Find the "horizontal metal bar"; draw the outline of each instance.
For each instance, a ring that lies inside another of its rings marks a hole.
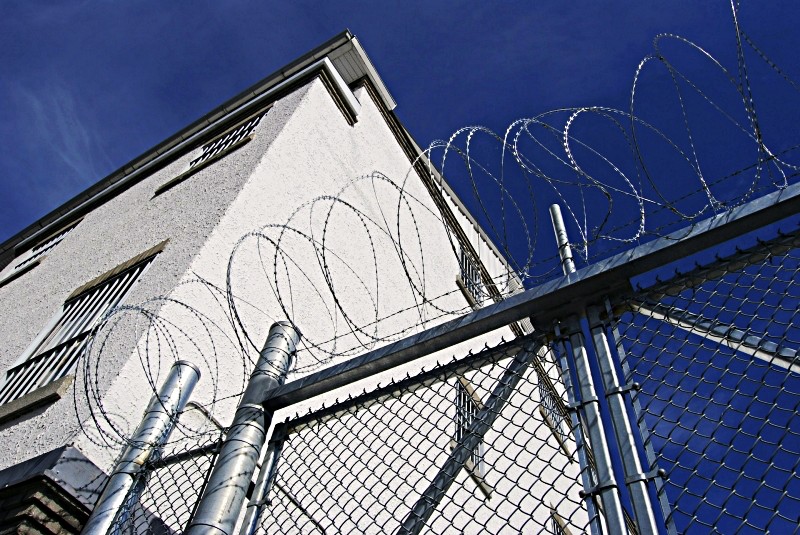
[[[498,364],[503,361],[514,357],[533,337],[525,337],[475,354],[459,360],[455,360],[413,376],[389,384],[336,403],[329,407],[325,407],[308,414],[304,414],[286,421],[287,433],[295,433],[310,425],[315,425],[336,418],[344,412],[351,410],[356,407],[360,410],[367,409],[374,404],[383,403],[388,399],[401,393],[409,394],[447,380],[447,378],[462,375],[467,372],[488,365]]]
[[[529,317],[536,329],[547,330],[555,319],[572,314],[576,307],[585,307],[602,295],[608,296],[632,291],[630,279],[669,263],[773,223],[800,212],[800,184],[794,184],[743,205],[723,214],[695,223],[691,227],[654,240],[562,277],[429,329],[289,383],[266,393],[265,403],[270,410],[276,410],[330,391],[479,336]]]
[[[224,440],[223,436],[214,442],[189,450],[156,459],[147,460],[146,469],[156,469],[166,467],[178,463],[192,459],[197,457],[206,456],[218,453]]]
[[[642,314],[662,321],[696,335],[706,338],[736,351],[761,360],[769,364],[773,364],[796,373],[800,373],[800,361],[797,350],[781,347],[775,343],[736,327],[692,313],[682,309],[649,303],[640,303],[633,305],[634,310]]]
[[[674,296],[685,290],[699,287],[709,281],[720,279],[729,273],[741,271],[749,266],[761,264],[770,257],[782,256],[793,249],[800,247],[800,226],[788,231],[781,229],[776,237],[765,241],[759,241],[750,247],[744,248],[737,247],[735,254],[722,258],[718,258],[709,265],[698,265],[689,271],[678,273],[674,277],[643,289],[638,287],[639,293],[646,292],[648,301],[655,302],[666,296]]]

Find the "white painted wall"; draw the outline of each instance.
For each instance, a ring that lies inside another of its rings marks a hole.
[[[362,105],[357,124],[349,125],[318,78],[277,102],[257,128],[255,140],[155,198],[154,189],[186,169],[191,155],[185,155],[92,212],[35,270],[0,289],[0,327],[8,340],[0,352],[0,366],[8,367],[21,353],[73,289],[165,239],[171,240],[126,302],[141,304],[167,321],[152,325],[133,309],[125,313],[106,346],[90,355],[97,367],[88,378],[79,372],[77,403],[65,399],[0,428],[0,437],[7,453],[0,457],[0,469],[70,442],[100,466],[109,469],[119,445],[106,446],[103,437],[129,433],[137,423],[153,384],[160,384],[174,358],[188,359],[200,366],[203,376],[193,399],[205,405],[223,424],[228,422],[270,323],[289,317],[302,331],[305,343],[297,362],[296,377],[461,314],[469,309],[454,281],[458,271],[457,253],[425,189],[365,89],[354,92]],[[402,374],[512,335],[507,328],[391,372]],[[232,290],[250,347],[241,352],[224,295],[230,253],[236,251],[230,270]],[[501,261],[477,240],[478,250],[493,275],[504,272]],[[276,421],[293,412],[334,400],[346,392],[335,392],[277,415]],[[107,419],[98,435],[89,408],[97,410],[101,404]],[[86,403],[81,390],[87,378],[99,398]],[[386,374],[353,385],[359,392],[387,379]],[[280,236],[287,254],[272,264],[274,244]],[[386,177],[405,188],[409,205],[400,202],[396,188],[379,177]],[[360,211],[355,212],[319,195],[334,195]],[[366,329],[349,334],[348,323]],[[249,232],[261,228],[261,233],[239,241]],[[469,225],[468,234],[478,240],[476,230]],[[323,260],[320,251],[324,239],[327,253]],[[289,222],[292,230],[273,226]]]
[[[127,299],[127,303],[143,303],[156,296],[169,295],[190,267],[191,262],[252,173],[261,153],[278,135],[304,94],[302,89],[279,101],[270,113],[270,120],[260,124],[259,138],[238,151],[235,158],[225,159],[193,176],[189,182],[162,195],[153,197],[156,188],[186,169],[190,158],[188,154],[171,163],[93,211],[32,271],[0,288],[0,328],[5,342],[0,350],[0,369],[5,370],[15,362],[50,319],[59,312],[66,297],[78,287],[166,239],[170,242]],[[76,440],[83,418],[76,416],[71,390],[66,397],[55,403],[0,426],[0,441],[3,445],[0,468],[6,467]],[[141,333],[132,319],[116,331],[116,336],[104,350],[96,382],[102,396],[116,377],[127,378],[134,365],[124,368]],[[124,399],[145,397],[142,390],[129,390]],[[140,413],[146,400],[142,399],[137,409]],[[157,303],[148,308],[159,310]],[[80,376],[77,382],[82,389]]]

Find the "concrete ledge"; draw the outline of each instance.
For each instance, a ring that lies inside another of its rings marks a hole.
[[[66,445],[0,471],[0,534],[20,533],[37,534],[78,534],[85,523],[96,500],[106,481],[106,475],[76,448]]]
[[[0,405],[0,425],[14,419],[34,409],[61,399],[71,385],[74,379],[74,375],[69,375],[50,383],[10,402]]]
[[[2,507],[0,514],[0,533],[21,533],[34,535],[67,534],[79,534],[89,515],[89,509],[64,490],[56,483],[44,476],[39,476],[16,486],[0,489],[0,503]]]

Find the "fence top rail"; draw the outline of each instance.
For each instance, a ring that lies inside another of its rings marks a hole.
[[[512,358],[520,351],[537,351],[541,346],[540,337],[530,335],[503,342],[494,347],[486,347],[479,352],[470,354],[465,357],[438,364],[431,369],[423,370],[418,374],[394,381],[382,386],[378,385],[374,390],[364,392],[340,401],[338,400],[332,405],[304,414],[299,414],[285,422],[287,433],[295,433],[310,424],[316,424],[338,416],[354,408],[364,409],[392,397],[418,391],[484,366],[497,364]]]
[[[695,223],[686,228],[638,246],[564,276],[447,322],[288,383],[265,393],[264,404],[271,410],[283,408],[401,365],[529,317],[536,329],[547,329],[555,320],[574,314],[576,308],[584,306],[598,297],[632,292],[630,279],[681,258],[691,255],[752,231],[777,222],[800,212],[800,182],[756,199],[729,211]]]

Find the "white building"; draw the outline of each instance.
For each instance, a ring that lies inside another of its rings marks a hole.
[[[0,245],[0,327],[5,339],[0,357],[4,377],[0,397],[0,531],[79,532],[126,435],[135,427],[151,394],[175,359],[191,360],[203,373],[192,400],[225,425],[230,419],[255,354],[272,322],[288,318],[300,328],[304,339],[292,379],[444,321],[521,289],[500,255],[446,183],[432,169],[392,111],[395,103],[358,41],[346,31],[201,118]],[[579,467],[561,451],[573,447],[536,432],[538,448],[551,448],[547,462],[533,471],[551,470],[567,478],[554,486],[561,495],[572,491]],[[392,372],[397,375],[523,332],[520,325]],[[536,526],[551,525],[550,503],[532,508]],[[560,517],[573,518],[581,504],[577,501],[559,510]],[[383,380],[377,376],[352,388],[359,392]],[[343,395],[336,392],[309,404],[315,406]],[[544,503],[539,483],[531,499]],[[546,412],[535,412],[537,430]],[[558,371],[549,371],[553,383],[558,384]],[[529,389],[530,399],[539,400],[535,389]]]

